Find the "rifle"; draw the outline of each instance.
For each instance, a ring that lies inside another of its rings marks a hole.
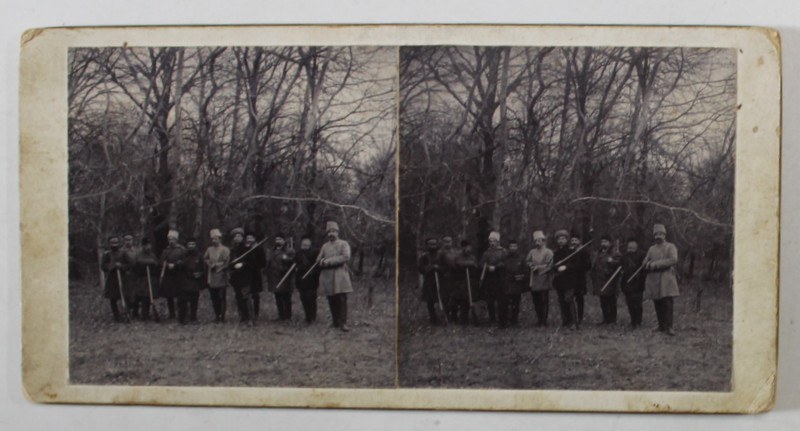
[[[631,276],[627,281],[626,283],[630,283],[646,265],[648,262],[646,259],[642,264]]]
[[[162,267],[160,272],[159,283],[160,286],[163,281],[163,278],[165,274],[165,271],[167,263],[166,260],[165,260],[162,265]]]
[[[297,263],[293,263],[292,265],[279,282],[275,287],[274,289],[277,291],[283,283],[288,277],[291,272],[295,269]]]
[[[469,271],[469,267],[465,268],[466,272],[466,279],[468,291],[468,300],[470,309],[472,309],[473,305],[472,293],[471,288],[470,276]]]
[[[584,248],[590,244],[594,240],[589,240],[588,242],[582,245],[575,250],[569,255],[558,262],[552,265],[551,268],[546,271],[547,272],[548,272],[554,269],[552,268],[557,268],[568,260],[575,255]]]
[[[216,272],[220,272],[226,269],[230,266],[236,264],[240,260],[253,251],[265,242],[270,237],[266,237],[260,241],[252,246],[251,248],[235,259],[231,261],[222,267],[216,270]]]
[[[622,266],[619,266],[617,269],[607,281],[604,286],[600,289],[600,293],[601,293],[608,287],[611,282],[616,276],[620,271],[622,268]]]
[[[307,277],[315,268],[319,263],[319,261],[316,261],[309,269],[301,278],[301,280],[305,280]]]
[[[130,316],[125,297],[123,290],[122,280],[119,268],[117,267],[116,272],[118,283],[118,289],[119,291],[121,304],[123,309],[126,321],[130,321]]]
[[[438,276],[438,271],[434,271],[435,283],[436,287],[436,291],[439,305],[444,315],[445,325],[449,324],[447,316],[447,311],[444,309],[440,291],[440,288]]]
[[[148,287],[149,298],[150,302],[150,306],[152,309],[155,322],[160,322],[160,320],[154,300],[153,291],[151,281],[151,277],[150,272],[149,265],[146,265],[146,272]]]
[[[479,289],[483,288],[482,287],[482,284],[484,279],[487,267],[487,263],[484,263],[483,267],[479,281]]]

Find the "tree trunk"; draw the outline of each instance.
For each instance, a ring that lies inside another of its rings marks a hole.
[[[500,230],[501,222],[503,215],[503,198],[506,194],[508,175],[508,168],[506,158],[506,150],[508,138],[507,115],[507,95],[509,74],[510,48],[506,47],[496,55],[502,56],[502,64],[500,72],[500,86],[497,104],[499,105],[499,127],[498,139],[495,141],[496,159],[499,165],[495,168],[497,173],[498,179],[494,192],[493,200],[495,204],[495,209],[492,220],[492,224],[496,229]],[[510,234],[510,232],[504,232],[503,235]]]
[[[105,217],[106,195],[104,192],[100,197],[100,204],[98,221],[97,226],[96,242],[99,286],[102,289],[105,285],[105,274],[102,268],[102,260],[105,244],[104,232],[105,228]]]
[[[174,211],[174,199],[179,195],[178,186],[178,179],[180,176],[183,146],[182,133],[183,135],[182,107],[184,52],[183,48],[178,49],[177,69],[175,85],[174,107],[175,111],[174,136],[173,145],[170,152],[170,156],[169,168],[171,181],[168,186],[170,189],[169,195],[171,199],[169,217],[170,226],[177,225],[177,211]]]

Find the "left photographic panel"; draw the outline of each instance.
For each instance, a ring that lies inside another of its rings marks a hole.
[[[395,197],[397,48],[352,46],[82,47],[67,50],[69,293],[69,383],[75,385],[115,385],[381,388],[394,387],[395,378]]]

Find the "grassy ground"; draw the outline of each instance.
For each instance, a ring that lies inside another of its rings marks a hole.
[[[213,323],[213,313],[207,291],[201,293],[197,323],[181,325],[174,320],[165,320],[166,305],[159,300],[162,323],[134,321],[130,323],[114,323],[107,303],[95,281],[73,282],[70,289],[70,376],[72,383],[87,384],[160,385],[326,387],[390,387],[394,385],[395,302],[394,275],[388,278],[353,277],[355,292],[348,297],[348,321],[351,331],[347,333],[329,327],[331,320],[326,298],[318,297],[318,319],[310,326],[303,321],[303,311],[296,292],[293,297],[293,319],[288,322],[272,322],[277,315],[273,294],[262,292],[262,311],[257,327],[239,326],[232,290],[228,292],[227,322],[220,324]]]
[[[652,302],[644,302],[644,326],[631,331],[624,298],[618,297],[618,323],[612,326],[596,325],[602,320],[598,297],[587,296],[584,323],[578,332],[560,328],[560,316],[555,292],[551,292],[549,326],[545,328],[535,327],[535,318],[530,294],[523,294],[519,327],[502,330],[488,323],[476,327],[455,325],[432,327],[428,322],[427,311],[420,301],[414,272],[401,272],[399,340],[399,385],[413,387],[613,390],[730,391],[732,356],[732,301],[730,287],[705,285],[699,311],[695,311],[699,284],[681,284],[681,297],[676,298],[674,319],[677,337],[651,331],[656,325]],[[477,309],[484,322],[488,319],[482,302]]]
[[[431,327],[416,287],[416,274],[404,272],[400,286],[400,322],[398,338],[400,386],[411,387],[626,390],[730,391],[732,351],[732,299],[728,286],[705,285],[701,306],[695,311],[699,282],[683,283],[675,305],[676,338],[652,332],[656,321],[651,302],[645,302],[644,327],[631,331],[623,298],[618,299],[618,323],[614,326],[595,325],[601,319],[598,298],[587,295],[585,322],[577,333],[559,327],[560,318],[554,292],[551,296],[549,328],[536,328],[530,295],[523,296],[519,328],[501,330],[494,325]],[[294,316],[292,322],[272,322],[277,315],[272,294],[262,294],[262,315],[256,328],[238,326],[231,291],[228,298],[228,322],[215,325],[206,291],[201,296],[199,323],[182,325],[172,321],[114,323],[100,289],[92,281],[73,283],[70,289],[70,371],[72,383],[87,384],[324,387],[391,387],[394,383],[394,298],[393,279],[376,279],[366,276],[354,279],[355,291],[348,300],[351,332],[345,333],[329,328],[330,316],[325,298],[319,298],[318,322],[308,326],[304,323],[299,299],[294,295]],[[487,318],[482,303],[477,309],[484,322]]]

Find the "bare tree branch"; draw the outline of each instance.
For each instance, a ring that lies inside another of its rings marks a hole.
[[[310,197],[297,197],[283,196],[261,195],[254,195],[243,199],[244,202],[258,199],[262,199],[285,200],[299,202],[318,202],[344,209],[349,209],[356,210],[371,218],[372,219],[381,223],[392,225],[395,223],[394,220],[388,219],[368,209],[355,205],[338,203],[320,198]]]
[[[668,205],[654,201],[645,199],[637,200],[622,199],[589,196],[585,197],[579,197],[572,200],[571,202],[589,201],[595,201],[615,203],[638,204],[644,204],[651,205],[674,212],[682,212],[690,214],[702,222],[728,229],[732,229],[733,225],[728,223],[724,223],[710,218],[706,216],[702,215],[695,211],[687,208],[677,207]]]

